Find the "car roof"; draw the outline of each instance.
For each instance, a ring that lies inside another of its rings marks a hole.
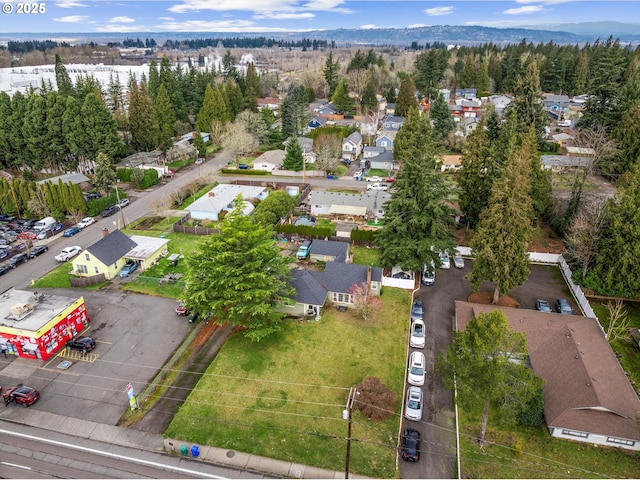
[[[425,362],[425,357],[423,353],[422,352],[414,351],[411,356],[411,363],[416,363],[416,360],[419,360],[423,365]]]

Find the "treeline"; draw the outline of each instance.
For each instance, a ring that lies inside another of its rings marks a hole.
[[[43,52],[47,50],[59,47],[70,47],[71,45],[66,42],[61,42],[50,40],[44,40],[42,41],[34,40],[28,41],[8,41],[6,49],[13,54],[24,54],[35,50]]]
[[[211,47],[219,47],[221,44],[223,48],[299,48],[316,50],[326,48],[330,45],[334,48],[335,42],[330,43],[326,40],[313,40],[304,38],[300,40],[280,40],[264,37],[233,37],[231,38],[209,38],[199,39],[167,40],[163,46],[166,49],[189,50],[194,50]]]

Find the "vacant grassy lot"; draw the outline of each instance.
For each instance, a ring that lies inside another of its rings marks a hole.
[[[409,294],[401,290],[385,288],[383,292],[383,307],[375,320],[366,322],[351,312],[341,313],[330,307],[325,310],[320,321],[305,322],[287,320],[283,331],[259,343],[252,343],[240,334],[234,335],[225,345],[173,420],[165,435],[186,441],[236,450],[340,471],[344,468],[346,445],[347,424],[342,415],[349,388],[369,376],[376,376],[397,394],[395,413],[385,422],[371,422],[355,411],[352,427],[352,437],[359,440],[351,443],[351,472],[381,478],[396,477],[395,458],[404,374],[407,325],[404,316],[396,314],[409,308]]]
[[[587,444],[552,438],[544,425],[538,427],[500,426],[490,420],[487,435],[488,444],[481,451],[477,445],[476,438],[478,433],[480,413],[474,416],[474,421],[470,422],[464,411],[460,411],[461,429],[461,460],[462,478],[495,478],[499,479],[522,478],[637,478],[640,471],[640,457],[636,454],[618,449],[594,446]]]

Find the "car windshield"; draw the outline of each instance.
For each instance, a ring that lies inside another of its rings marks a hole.
[[[416,399],[412,398],[410,398],[407,405],[409,409],[414,409],[416,410],[420,408],[420,401]]]
[[[411,368],[410,373],[413,375],[423,375],[424,373],[424,368],[420,366],[414,365]]]
[[[423,313],[423,309],[422,305],[414,305],[413,309],[414,313],[420,314]]]
[[[413,335],[417,337],[422,337],[424,334],[423,325],[419,324],[415,324],[414,326],[414,330]]]

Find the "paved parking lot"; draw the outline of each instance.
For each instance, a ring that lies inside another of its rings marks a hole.
[[[99,291],[59,290],[51,291],[57,295],[66,295],[76,298],[80,293],[84,296],[90,320],[90,329],[83,334],[96,339],[97,347],[86,357],[73,354],[74,358],[54,357],[41,366],[41,362],[22,358],[0,363],[0,385],[5,386],[20,383],[34,387],[41,392],[41,399],[32,407],[39,410],[114,426],[128,407],[126,385],[131,381],[136,395],[149,383],[183,340],[189,329],[189,324],[184,318],[176,315],[174,309],[176,304],[174,300],[110,290]],[[66,371],[58,368],[63,360],[70,360],[72,364]],[[7,418],[14,409],[4,409],[2,416]]]
[[[405,421],[406,426],[420,430],[422,437],[422,451],[421,460],[416,463],[401,462],[401,478],[457,478],[456,453],[455,420],[453,409],[452,393],[443,389],[433,371],[435,363],[440,354],[450,345],[454,313],[454,301],[459,300],[465,301],[472,291],[469,283],[465,277],[471,270],[472,263],[466,259],[464,269],[437,270],[434,286],[422,286],[415,298],[423,301],[425,309],[426,347],[422,350],[425,355],[428,374],[423,390],[425,404],[422,422]],[[510,292],[510,296],[519,302],[523,308],[533,309],[537,298],[546,299],[552,305],[558,297],[568,298],[577,315],[580,311],[573,300],[558,268],[554,266],[531,265],[531,275],[524,284]],[[492,290],[494,285],[487,283],[480,286],[482,290]],[[407,323],[411,312],[406,312]]]

